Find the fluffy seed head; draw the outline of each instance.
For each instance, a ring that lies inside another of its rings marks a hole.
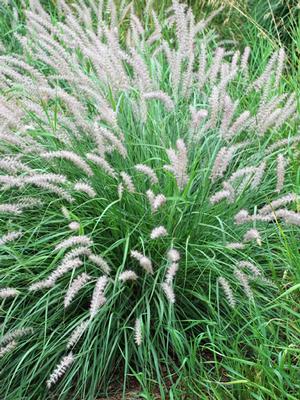
[[[134,333],[135,344],[136,343],[138,347],[139,346],[142,344],[142,322],[141,318],[137,318],[135,322]]]
[[[153,240],[158,238],[167,236],[167,230],[162,226],[160,226],[153,229],[150,235],[150,238]]]
[[[123,272],[119,275],[119,280],[124,283],[124,282],[129,281],[136,281],[138,277],[136,273],[134,271],[130,270],[127,270]]]

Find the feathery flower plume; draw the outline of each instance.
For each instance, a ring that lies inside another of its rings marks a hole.
[[[242,71],[247,73],[248,71],[248,62],[251,50],[250,47],[245,47],[244,51],[241,57],[240,67]]]
[[[96,265],[100,267],[104,274],[109,275],[111,271],[111,269],[108,264],[101,256],[93,254],[90,254],[89,256],[89,260]]]
[[[80,290],[91,278],[88,274],[84,273],[82,273],[74,280],[68,289],[64,298],[64,307],[66,308],[69,306],[76,295]]]
[[[207,128],[211,128],[212,129],[216,127],[216,125],[220,108],[220,91],[218,87],[217,86],[213,86],[211,94],[209,98],[210,116],[210,118],[207,124]]]
[[[237,134],[242,130],[244,130],[247,128],[251,121],[250,116],[251,118],[251,116],[250,112],[246,110],[237,118],[230,128],[225,136],[225,137],[227,140],[233,137]]]
[[[170,249],[169,249],[167,253],[167,257],[170,262],[175,263],[179,261],[180,259],[180,255],[179,251],[173,248],[172,248]]]
[[[223,289],[228,302],[231,307],[231,308],[235,308],[236,304],[236,303],[232,290],[228,281],[223,277],[219,277],[217,281],[221,285]]]
[[[126,158],[127,154],[127,151],[120,139],[119,139],[109,130],[102,127],[100,128],[99,128],[101,133],[105,139],[109,141],[113,147],[115,149],[121,154],[123,158]]]
[[[79,230],[80,229],[80,225],[77,221],[73,221],[71,222],[70,222],[68,226],[70,230],[75,231]]]
[[[142,322],[141,317],[139,318],[137,318],[135,322],[134,333],[134,338],[135,342],[139,347],[142,343]]]
[[[156,197],[150,188],[146,193],[147,196],[150,204],[152,213],[156,212],[166,201],[166,197],[162,194],[158,194]]]
[[[237,225],[243,224],[248,222],[252,221],[252,220],[251,216],[250,216],[248,211],[243,209],[244,210],[241,210],[235,215],[234,220]]]
[[[210,197],[210,201],[212,205],[214,205],[220,202],[221,200],[226,199],[230,202],[232,202],[231,199],[231,192],[228,190],[224,190],[226,189],[219,191]]]
[[[138,251],[132,250],[131,252],[131,256],[137,260],[139,261],[139,263],[142,267],[147,273],[153,274],[153,269],[151,260]]]
[[[284,186],[285,174],[285,168],[287,163],[283,155],[279,154],[277,158],[277,177],[276,192],[279,193],[280,193]]]
[[[190,110],[192,118],[191,119],[190,129],[193,131],[197,130],[197,129],[202,121],[206,118],[208,114],[207,110],[204,109],[200,110],[197,111],[194,107],[190,106]]]
[[[129,280],[136,281],[138,277],[136,273],[134,271],[130,270],[126,270],[119,275],[119,280],[124,283],[125,282]]]
[[[150,259],[144,256],[139,260],[141,261],[139,261],[142,268],[147,272],[151,274],[153,274],[153,269],[152,264]]]
[[[225,50],[224,48],[220,47],[218,47],[215,51],[215,53],[213,59],[212,65],[209,72],[209,77],[211,84],[214,84],[215,82],[220,69],[221,63],[224,56]]]
[[[62,263],[58,266],[58,268],[51,273],[48,279],[48,280],[53,281],[54,281],[55,284],[55,281],[66,273],[71,270],[76,270],[74,269],[78,268],[83,265],[83,262],[78,258],[72,258],[67,260],[63,259]]]
[[[11,174],[15,174],[20,171],[29,173],[29,175],[32,171],[32,169],[26,166],[26,165],[16,158],[10,157],[6,157],[1,159],[0,160],[0,169],[1,169]]]
[[[278,140],[278,141],[274,143],[270,146],[268,148],[266,151],[266,155],[271,154],[276,150],[281,148],[279,147],[284,147],[284,146],[296,144],[300,142],[300,135],[296,135],[294,136],[290,137],[292,138]]]
[[[18,204],[0,204],[0,212],[6,213],[10,213],[15,214],[17,215],[22,213],[22,210]]]
[[[116,191],[118,191],[118,195],[119,199],[121,199],[124,191],[124,187],[122,183],[121,182],[118,186],[118,190]]]
[[[170,266],[168,267],[165,279],[165,282],[169,285],[171,285],[178,270],[179,264],[175,262],[172,262]]]
[[[113,178],[117,178],[115,177],[117,176],[115,171],[110,165],[104,158],[94,154],[90,153],[88,155],[87,153],[87,158],[91,161],[92,161],[103,169],[107,174]]]
[[[246,177],[254,175],[257,171],[257,168],[255,167],[246,167],[239,169],[232,174],[228,180],[229,183],[233,183],[236,180],[242,177],[246,176]]]
[[[171,112],[174,108],[174,104],[172,100],[167,94],[162,91],[157,91],[153,92],[143,93],[143,98],[147,100],[154,99],[160,100],[165,106],[167,111]]]
[[[168,300],[171,304],[174,304],[175,302],[175,294],[173,288],[166,282],[165,282],[161,284],[162,289],[166,296]]]
[[[248,242],[254,240],[255,240],[260,247],[262,244],[260,233],[255,229],[251,229],[247,231],[244,236],[243,239],[244,242]]]
[[[249,281],[247,275],[246,275],[237,268],[234,269],[234,274],[235,276],[242,286],[245,293],[247,297],[251,300],[254,298],[252,290],[249,284]]]
[[[69,238],[64,240],[57,245],[56,244],[55,251],[57,251],[79,245],[90,247],[93,243],[91,239],[86,236],[82,235],[78,235],[80,236],[73,236]]]
[[[3,299],[11,297],[14,297],[18,295],[19,293],[16,289],[7,287],[9,288],[4,288],[0,289],[0,298]]]
[[[215,159],[214,165],[213,165],[210,177],[213,183],[214,182],[219,178],[222,178],[228,167],[228,166],[234,155],[236,148],[235,146],[232,146],[228,148],[226,147],[222,147],[219,151]]]
[[[45,153],[40,154],[41,157],[47,159],[59,158],[64,159],[70,161],[89,176],[93,176],[93,173],[91,169],[87,163],[77,154],[71,151],[61,150],[63,151],[56,151]]]
[[[0,245],[3,245],[7,243],[15,240],[21,237],[22,236],[22,232],[20,231],[13,231],[6,234],[1,237],[0,238]]]
[[[272,70],[278,56],[278,52],[274,52],[268,62],[262,74],[253,82],[249,88],[249,89],[253,88],[257,91],[262,88],[266,84],[270,77],[271,73]]]
[[[187,168],[188,161],[187,150],[184,142],[181,138],[176,141],[177,153],[172,149],[167,149],[166,151],[171,164],[172,165],[165,165],[163,168],[173,173],[175,177],[179,190],[183,190],[188,181]]]
[[[123,181],[124,185],[129,192],[131,193],[135,193],[136,191],[135,187],[133,183],[132,179],[126,172],[122,171],[121,173],[120,171],[120,175]]]
[[[94,190],[91,185],[85,182],[78,182],[74,185],[74,189],[78,191],[86,193],[89,197],[94,198],[96,196],[96,192]]]
[[[164,226],[160,226],[155,228],[151,231],[150,238],[153,240],[158,238],[167,236],[167,231]]]
[[[46,383],[48,389],[49,389],[63,376],[74,361],[75,359],[72,352],[71,351],[68,355],[63,357],[58,365],[57,365],[52,373]]]
[[[241,261],[237,263],[238,267],[242,269],[247,268],[250,270],[255,277],[261,277],[262,275],[261,271],[253,264],[251,262],[245,261]]]
[[[88,320],[79,324],[74,330],[68,340],[66,348],[69,349],[75,346],[83,334],[86,330],[88,326],[90,321]]]
[[[23,210],[33,208],[31,207],[41,206],[44,204],[40,199],[28,196],[21,198],[18,202],[18,206]]]
[[[62,206],[61,209],[61,211],[63,215],[66,219],[70,219],[70,214],[66,207],[64,206]]]
[[[6,354],[14,350],[17,346],[17,342],[14,340],[11,341],[6,345],[2,347],[0,347],[0,358],[1,358]]]
[[[29,291],[35,291],[44,289],[53,287],[55,285],[55,281],[53,280],[48,279],[44,279],[44,280],[39,281],[30,285],[28,288]]]
[[[0,339],[0,343],[3,345],[13,340],[29,335],[33,334],[34,331],[33,328],[19,328],[7,333]]]
[[[71,270],[73,270],[82,266],[83,262],[78,258],[70,258],[68,259],[63,259],[62,263],[58,266],[58,268],[51,273],[48,278],[41,281],[39,281],[29,286],[29,291],[33,291],[40,290],[45,288],[49,288],[54,287],[55,284],[57,280],[58,279],[66,273]]]
[[[260,184],[262,180],[265,170],[266,166],[266,162],[264,160],[256,169],[256,171],[253,177],[251,184],[251,189],[257,188]]]
[[[136,166],[135,164],[135,169],[138,171],[143,173],[149,177],[152,184],[156,184],[158,183],[158,179],[156,174],[153,169],[148,166],[141,164],[137,164]]]
[[[281,207],[291,203],[294,202],[298,201],[300,198],[299,196],[294,193],[290,193],[276,200],[274,200],[269,204],[263,207],[259,210],[259,214],[262,215],[266,215],[270,213],[274,210]]]
[[[285,223],[293,225],[300,226],[300,213],[298,213],[284,209],[281,209],[276,211],[276,217],[282,218],[283,219]]]
[[[97,279],[97,280],[93,293],[90,308],[90,312],[91,318],[95,317],[95,316],[102,305],[106,303],[106,299],[104,296],[104,290],[108,282],[108,279],[106,275],[104,275]]]
[[[91,250],[87,247],[83,246],[79,246],[70,251],[64,255],[63,262],[76,258],[77,258],[80,256],[88,256],[91,254]]]

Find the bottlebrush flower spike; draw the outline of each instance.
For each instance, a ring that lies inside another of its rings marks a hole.
[[[259,246],[261,246],[262,243],[260,233],[255,229],[249,229],[245,234],[243,240],[244,242],[248,242],[254,240],[256,241]]]
[[[213,165],[210,178],[214,183],[218,178],[222,178],[228,167],[234,155],[235,150],[236,152],[236,147],[232,146],[228,148],[226,147],[222,147],[219,151],[215,159],[214,165]]]
[[[56,244],[55,250],[57,251],[78,245],[90,247],[93,243],[91,239],[86,236],[81,235],[79,236],[74,236],[64,240],[57,245]]]
[[[166,296],[168,300],[171,304],[174,304],[175,302],[175,294],[173,288],[166,282],[165,282],[161,284],[162,289]]]
[[[131,250],[131,256],[134,258],[139,261],[139,263],[142,267],[147,273],[153,274],[153,269],[151,260],[147,257],[145,256],[141,253],[137,251],[133,250],[132,252]]]
[[[173,261],[169,267],[168,267],[165,279],[165,283],[168,283],[166,284],[170,285],[172,284],[179,267],[178,263],[174,262]]]
[[[150,178],[151,184],[156,184],[158,183],[158,179],[156,174],[153,169],[148,166],[141,164],[137,164],[136,166],[135,164],[135,169],[140,172],[141,172],[146,175]]]
[[[16,297],[19,293],[16,289],[12,288],[3,288],[1,289],[0,290],[0,298],[3,299],[12,297]]]
[[[100,267],[104,274],[109,275],[111,271],[111,269],[107,262],[100,256],[99,255],[91,254],[89,256],[89,260],[96,265]]]
[[[119,280],[124,283],[125,282],[130,280],[135,281],[136,281],[138,277],[136,273],[134,271],[130,270],[126,270],[119,275]]]
[[[193,132],[197,130],[201,122],[206,118],[208,114],[207,110],[204,109],[200,110],[197,111],[194,107],[190,106],[191,118],[190,128],[192,132]]]
[[[13,340],[21,338],[25,336],[33,334],[34,331],[33,328],[29,327],[30,328],[22,328],[16,329],[12,331],[7,333],[0,339],[0,343],[4,345],[5,344]]]
[[[80,246],[73,249],[66,253],[63,259],[63,262],[65,262],[72,259],[77,258],[81,256],[88,256],[92,254],[90,249],[88,247],[82,246]]]
[[[79,230],[80,229],[80,225],[77,221],[73,221],[71,222],[70,222],[68,226],[70,230],[75,231]]]
[[[174,107],[174,104],[171,98],[165,93],[161,91],[154,91],[156,92],[152,92],[144,93],[143,95],[144,99],[148,100],[152,99],[156,99],[161,101],[165,106],[166,110],[170,112],[173,111]]]
[[[150,204],[152,213],[155,213],[166,201],[166,197],[162,194],[155,195],[151,189],[147,190],[146,194]]]
[[[90,153],[88,155],[87,153],[87,158],[94,163],[102,168],[104,172],[105,172],[110,176],[113,178],[116,178],[117,176],[116,172],[104,158],[94,154]]]
[[[0,358],[1,358],[6,354],[14,350],[17,346],[17,342],[14,340],[11,341],[6,345],[2,347],[0,347]]]
[[[22,210],[18,204],[0,204],[0,212],[7,213],[17,214],[21,214],[22,212]]]
[[[121,178],[122,176],[123,183],[127,190],[131,193],[135,193],[136,191],[135,187],[133,183],[132,179],[128,174],[123,171],[121,172],[120,173]]]
[[[285,174],[285,169],[287,162],[282,154],[279,154],[277,158],[277,177],[276,192],[279,193],[281,192],[284,186]]]
[[[164,168],[169,171],[172,172],[175,177],[179,190],[183,190],[188,181],[187,169],[188,163],[188,159],[187,150],[184,142],[182,139],[178,139],[176,142],[177,153],[172,149],[166,150],[169,159],[171,164],[169,165],[165,165]]]
[[[0,246],[15,240],[21,237],[22,236],[22,232],[20,231],[13,231],[6,234],[1,237],[0,238]]]
[[[251,288],[249,284],[249,280],[247,276],[237,268],[234,269],[234,274],[235,276],[242,286],[245,293],[247,297],[251,300],[255,299]]]
[[[139,318],[137,318],[135,322],[134,332],[134,336],[135,342],[139,347],[142,343],[142,322],[141,317]]]
[[[73,363],[75,359],[72,352],[70,352],[67,356],[63,357],[59,364],[57,365],[47,381],[46,384],[48,388],[49,389],[65,374],[68,368],[70,368],[71,364]]]
[[[90,312],[91,318],[95,317],[95,316],[102,305],[106,303],[106,299],[104,296],[104,290],[108,282],[108,279],[105,275],[100,277],[97,281],[93,292],[92,299],[90,307]]]
[[[167,230],[162,226],[160,226],[153,229],[150,235],[150,238],[153,240],[158,238],[167,236]]]
[[[259,210],[259,214],[262,215],[266,215],[270,213],[280,207],[285,206],[290,203],[298,201],[300,198],[300,196],[299,196],[294,193],[290,193],[276,200],[274,200],[269,204],[263,207]]]
[[[39,156],[46,159],[59,158],[71,161],[76,166],[89,176],[90,176],[94,175],[91,169],[87,163],[77,154],[71,151],[67,151],[63,150],[65,151],[57,151],[53,152],[43,153]]]
[[[82,181],[80,182],[75,183],[74,188],[77,191],[83,192],[87,194],[88,196],[92,198],[96,197],[96,193],[94,189],[93,189],[91,185],[85,182]]]
[[[174,262],[175,263],[179,261],[180,259],[180,255],[179,251],[173,248],[169,249],[167,253],[167,257],[170,262]]]
[[[66,308],[69,306],[76,295],[80,290],[91,278],[88,274],[84,273],[82,273],[74,280],[68,289],[65,296],[64,301],[64,307]]]
[[[227,280],[223,277],[219,277],[218,279],[218,283],[222,286],[223,289],[228,302],[231,307],[231,308],[235,308],[236,304],[236,302],[231,288],[230,285]]]
[[[81,337],[88,327],[90,321],[88,320],[81,323],[76,327],[68,340],[67,345],[67,349],[74,347]]]

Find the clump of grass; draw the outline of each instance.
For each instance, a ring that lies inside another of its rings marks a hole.
[[[88,1],[80,7],[59,1],[56,20],[35,1],[26,11],[26,36],[17,36],[22,48],[22,56],[0,55],[1,115],[1,213],[5,227],[2,238],[3,261],[6,273],[2,281],[3,293],[14,294],[4,298],[3,333],[33,328],[31,336],[13,337],[0,360],[7,366],[1,370],[1,395],[6,399],[60,397],[93,398],[108,388],[120,369],[125,377],[136,371],[142,372],[147,386],[155,379],[164,397],[167,389],[166,378],[175,384],[188,352],[191,366],[193,343],[206,326],[220,324],[221,314],[244,321],[249,314],[258,315],[278,291],[271,278],[278,273],[268,266],[269,253],[278,247],[278,233],[298,232],[300,220],[296,207],[298,196],[292,192],[285,163],[278,164],[289,143],[296,148],[300,137],[280,139],[278,132],[282,126],[294,127],[296,114],[295,95],[278,91],[284,64],[284,52],[280,49],[272,55],[259,75],[254,77],[249,66],[250,48],[242,52],[222,48],[206,30],[212,17],[196,22],[190,9],[174,0],[168,16],[160,23],[154,12],[147,16],[155,30],[147,30],[131,8],[125,46],[120,45],[120,22],[130,11],[109,1],[105,8]],[[263,274],[259,264],[267,267]]]

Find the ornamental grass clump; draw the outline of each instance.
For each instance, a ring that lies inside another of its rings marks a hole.
[[[35,399],[56,396],[92,399],[108,387],[120,368],[124,373],[143,368],[148,380],[158,376],[158,363],[179,363],[185,352],[178,344],[178,337],[192,334],[186,323],[219,306],[225,311],[260,306],[256,296],[263,290],[271,297],[277,289],[257,265],[265,262],[265,242],[279,229],[296,229],[300,222],[296,207],[298,197],[290,191],[285,155],[288,142],[279,135],[282,126],[293,128],[296,109],[295,94],[278,94],[278,84],[282,71],[283,50],[275,51],[259,77],[250,73],[251,52],[222,47],[207,26],[212,17],[196,22],[190,8],[174,0],[164,20],[160,22],[154,11],[149,12],[147,26],[135,16],[134,7],[118,7],[110,0],[107,5],[89,0],[72,4],[59,0],[55,18],[44,10],[38,0],[32,0],[25,11],[25,35],[16,35],[20,45],[20,54],[8,55],[2,48],[0,58],[0,141],[1,251],[5,273],[1,281],[0,296],[3,300],[3,332],[30,328],[30,337],[11,339],[1,350],[1,398],[17,398]],[[209,285],[210,301],[200,302],[196,293],[205,293]],[[26,380],[26,386],[19,387],[19,380]]]

